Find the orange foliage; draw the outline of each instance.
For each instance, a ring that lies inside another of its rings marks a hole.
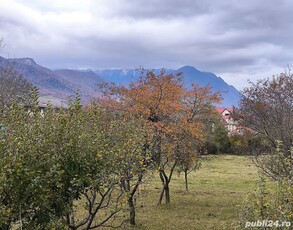
[[[141,76],[127,87],[123,86],[117,86],[113,84],[107,84],[102,86],[104,96],[100,99],[100,103],[105,107],[125,112],[133,117],[144,120],[150,129],[155,132],[163,138],[168,138],[165,142],[170,146],[169,151],[180,141],[195,139],[199,142],[203,140],[205,136],[204,129],[204,122],[205,116],[210,113],[213,104],[221,100],[220,95],[211,93],[211,86],[201,87],[197,85],[193,85],[192,89],[188,90],[183,87],[183,83],[182,74],[167,74],[164,69],[157,75],[152,71],[147,71],[140,68]]]

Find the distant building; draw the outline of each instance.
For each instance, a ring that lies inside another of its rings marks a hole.
[[[233,108],[216,108],[222,117],[222,119],[227,130],[228,130],[228,134],[229,136],[238,135],[243,135],[249,133],[254,133],[256,132],[251,129],[240,125],[238,121],[236,121],[233,117]]]
[[[218,112],[219,112],[222,117],[224,124],[224,125],[228,131],[228,134],[231,135],[235,129],[237,129],[238,124],[237,121],[234,120],[233,115],[233,108],[216,108]]]
[[[41,116],[44,116],[45,112],[47,106],[45,105],[39,104],[39,106],[38,106]],[[32,114],[32,107],[29,105],[25,105],[24,107],[26,111],[30,114]]]
[[[69,106],[65,105],[61,105],[57,104],[53,105],[49,102],[46,103],[39,101],[38,106],[39,111],[42,117],[45,113],[47,108],[49,107],[47,106],[51,106],[55,110],[60,110],[61,108],[65,108],[65,109]],[[24,105],[25,110],[30,114],[32,114],[32,106],[30,105]]]

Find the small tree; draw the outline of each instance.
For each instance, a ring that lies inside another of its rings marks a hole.
[[[176,119],[179,121],[177,129],[179,131],[176,135],[176,139],[179,151],[177,157],[178,161],[179,171],[184,171],[185,185],[186,192],[188,189],[188,174],[193,170],[199,168],[200,164],[200,156],[202,152],[201,150],[203,147],[209,133],[209,127],[215,123],[212,119],[216,117],[214,113],[214,104],[220,102],[221,98],[219,93],[212,93],[212,89],[210,85],[202,87],[193,83],[191,90],[187,90],[182,97],[182,110],[180,114],[180,119]]]
[[[200,157],[197,151],[194,150],[197,149],[196,143],[193,143],[189,141],[185,142],[180,143],[183,145],[178,145],[178,147],[180,150],[179,154],[178,155],[178,173],[184,172],[185,189],[186,191],[190,190],[188,188],[188,174],[193,171],[199,169],[200,165],[201,165],[200,161]]]
[[[153,71],[146,71],[141,68],[141,76],[127,87],[111,85],[102,85],[102,89],[105,97],[101,102],[106,106],[114,108],[119,111],[125,112],[147,123],[147,133],[152,137],[151,146],[152,161],[158,171],[162,184],[162,189],[159,198],[158,204],[161,204],[164,194],[166,199],[166,203],[170,203],[170,192],[169,185],[175,168],[185,155],[181,153],[182,144],[187,137],[190,142],[201,140],[203,136],[203,118],[210,110],[213,102],[219,102],[218,94],[211,94],[210,87],[196,87],[188,92],[183,86],[183,81],[180,74],[167,74],[163,69],[158,75]],[[195,148],[189,150],[196,152]],[[197,157],[196,153],[191,156]]]
[[[182,83],[181,74],[176,75],[168,74],[163,70],[157,75],[152,71],[146,71],[141,68],[141,76],[127,87],[110,85],[103,85],[102,88],[107,99],[106,104],[111,106],[118,110],[131,114],[135,117],[144,121],[147,125],[147,134],[152,137],[151,143],[152,145],[151,153],[152,162],[158,170],[162,183],[162,194],[166,193],[166,202],[170,203],[169,185],[174,169],[177,163],[172,154],[172,149],[170,140],[171,136],[172,128],[170,125],[172,124],[171,117],[173,113],[176,117],[176,113],[180,110],[180,103],[179,99],[182,93],[183,88]],[[171,164],[170,169],[171,168],[169,177],[166,174],[166,166]]]
[[[129,210],[129,222],[132,226],[136,224],[136,217],[135,204],[134,199],[137,191],[140,185],[143,181],[143,178],[147,172],[151,163],[150,144],[148,144],[148,140],[146,138],[145,125],[135,119],[124,118],[115,116],[115,120],[111,122],[111,139],[113,144],[111,157],[115,159],[116,163],[115,164],[116,172],[120,179],[120,185],[126,196]]]

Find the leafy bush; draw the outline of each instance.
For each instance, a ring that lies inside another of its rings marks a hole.
[[[285,156],[280,141],[277,148],[269,154],[265,155],[259,156],[256,163],[260,170],[260,179],[257,190],[255,192],[248,195],[246,200],[243,205],[240,220],[240,228],[244,226],[247,221],[258,221],[269,220],[283,222],[288,222],[293,223],[293,191],[292,187],[293,163],[292,165],[293,157],[293,152],[291,148],[291,156]],[[267,182],[269,180],[273,180],[275,185],[274,189],[268,189]]]

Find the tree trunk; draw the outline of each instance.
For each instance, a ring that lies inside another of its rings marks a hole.
[[[143,175],[141,172],[138,176],[138,181],[137,179],[136,183],[132,189],[131,191],[130,180],[127,180],[127,190],[125,191],[129,192],[128,202],[129,210],[129,222],[131,225],[135,225],[135,219],[136,213],[134,201],[134,196],[137,191],[138,188],[142,181]]]
[[[165,190],[164,186],[163,186],[160,193],[159,198],[157,205],[161,205],[162,204],[162,200],[164,195]]]
[[[188,174],[186,169],[184,172],[185,182],[185,186],[187,192],[188,190]]]
[[[177,162],[176,160],[171,168],[169,175],[169,177],[167,176],[165,171],[163,170],[165,169],[161,169],[159,173],[160,178],[163,186],[161,191],[157,205],[161,205],[164,194],[165,194],[166,204],[169,204],[170,202],[170,191],[169,186],[173,173],[174,170],[177,164]]]
[[[135,208],[134,203],[133,196],[129,196],[128,201],[128,203],[130,211],[129,210],[130,217],[129,222],[131,225],[135,225]]]
[[[166,204],[169,204],[170,202],[170,195],[169,182],[167,182],[165,186],[165,192]]]
[[[159,198],[157,205],[161,205],[162,203],[162,201],[165,194],[165,198],[166,204],[169,204],[170,202],[170,194],[169,183],[164,183],[164,184],[160,193]]]
[[[162,203],[163,197],[165,194],[166,204],[168,204],[170,203],[170,192],[169,185],[170,181],[167,176],[164,170],[161,170],[159,176],[160,174],[160,178],[162,183],[162,189],[160,193],[159,198],[157,205],[161,205]]]
[[[162,188],[160,193],[159,198],[157,205],[161,205],[162,204],[162,200],[164,195],[165,189],[165,182],[162,172],[159,172],[159,174],[162,184]]]

